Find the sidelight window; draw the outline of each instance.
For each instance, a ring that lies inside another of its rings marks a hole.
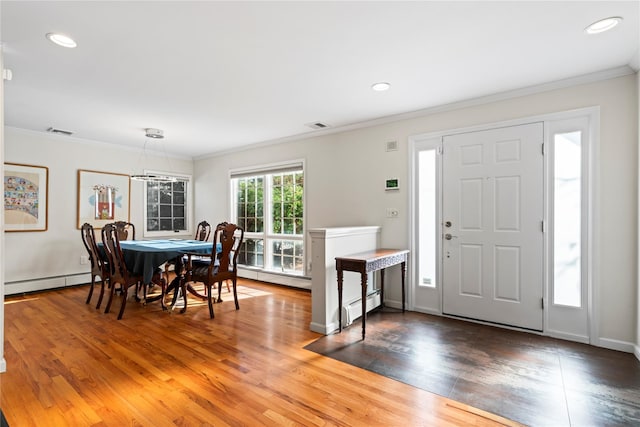
[[[581,307],[582,269],[582,208],[582,133],[577,131],[555,134],[553,140],[553,213],[554,225],[553,248],[553,299],[555,304],[577,307]]]

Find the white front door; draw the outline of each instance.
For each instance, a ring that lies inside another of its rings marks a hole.
[[[443,313],[473,319],[541,331],[543,327],[543,311],[542,304],[544,271],[543,254],[543,123],[533,123],[447,136],[443,137],[442,190],[442,253]]]

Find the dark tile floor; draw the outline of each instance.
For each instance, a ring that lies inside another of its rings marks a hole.
[[[384,309],[368,314],[366,339],[361,341],[361,323],[358,321],[340,333],[326,336],[305,347],[310,350],[508,418],[532,426],[640,426],[640,363],[634,355],[546,337],[429,315]]]

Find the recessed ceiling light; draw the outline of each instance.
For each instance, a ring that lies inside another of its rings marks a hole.
[[[63,34],[55,33],[48,33],[45,37],[52,42],[60,46],[68,48],[74,48],[78,45],[72,38]]]
[[[595,34],[607,31],[613,28],[619,24],[623,19],[622,17],[610,17],[595,22],[585,28],[585,32],[588,34]]]
[[[380,82],[373,84],[371,87],[372,90],[377,91],[385,91],[389,89],[391,85],[389,83],[385,82]]]

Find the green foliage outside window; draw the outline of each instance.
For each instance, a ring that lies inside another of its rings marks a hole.
[[[237,211],[238,225],[244,228],[245,232],[264,232],[264,177],[256,177],[242,178],[238,180]]]
[[[272,175],[272,232],[275,234],[291,234],[298,235],[303,233],[303,194],[304,182],[303,173],[289,173],[285,174]]]
[[[247,236],[240,250],[239,263],[244,265],[286,272],[302,273],[304,269],[303,255],[304,251],[302,237],[304,233],[303,215],[304,187],[304,173],[300,171],[249,177],[237,178],[236,212],[238,225],[244,228],[246,233],[262,233],[262,237],[257,235]],[[287,240],[276,237],[283,235],[292,236]],[[271,225],[270,229],[264,229],[269,220]],[[265,206],[268,200],[271,206]],[[272,218],[266,218],[269,213]]]

